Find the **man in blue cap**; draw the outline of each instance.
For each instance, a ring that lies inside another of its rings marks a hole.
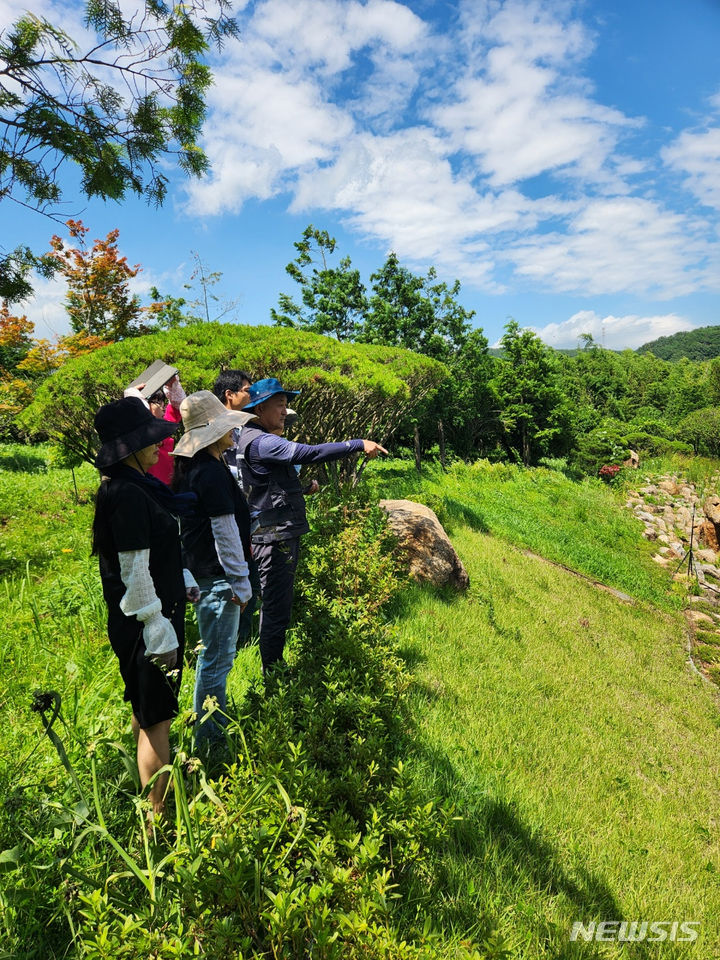
[[[238,445],[244,489],[248,497],[252,520],[251,535],[254,558],[258,565],[262,592],[259,641],[263,672],[282,659],[287,628],[290,623],[300,538],[308,529],[304,495],[295,465],[329,462],[363,451],[370,459],[388,451],[379,444],[368,439],[355,439],[342,442],[308,445],[289,441],[280,435],[285,426],[288,398],[298,396],[299,391],[288,391],[274,377],[255,382],[249,389],[250,399],[243,408],[254,413],[258,419],[243,428]]]

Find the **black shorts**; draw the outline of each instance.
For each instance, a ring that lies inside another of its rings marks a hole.
[[[145,655],[146,650],[142,632],[143,624],[134,617],[127,617],[117,607],[111,606],[108,612],[108,634],[111,646],[119,661],[121,674],[125,684],[124,699],[130,703],[141,728],[146,729],[176,716],[178,712],[178,694],[182,675],[184,644],[185,600],[176,603],[169,614],[163,611],[174,626],[179,645],[176,670],[171,679]]]

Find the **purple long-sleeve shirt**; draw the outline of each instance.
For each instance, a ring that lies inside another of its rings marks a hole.
[[[291,441],[273,434],[265,434],[250,444],[246,452],[246,459],[254,471],[261,474],[271,472],[272,464],[284,463],[301,465],[305,464],[326,462],[343,458],[355,452],[361,452],[364,448],[363,439],[354,439],[346,441],[309,445]]]

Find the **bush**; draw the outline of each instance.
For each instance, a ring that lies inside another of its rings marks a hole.
[[[94,414],[102,404],[122,395],[123,388],[145,367],[159,356],[177,367],[187,392],[211,388],[221,367],[246,369],[254,379],[277,375],[289,388],[303,390],[296,404],[300,415],[296,429],[297,438],[308,443],[367,436],[382,441],[391,438],[403,418],[427,404],[444,382],[448,372],[442,364],[402,349],[343,344],[328,337],[292,330],[224,324],[201,324],[122,341],[66,362],[63,367],[44,382],[33,402],[17,421],[30,436],[46,436],[60,443],[69,454],[93,463],[98,442],[93,426]]]
[[[626,459],[629,451],[627,440],[624,434],[624,425],[616,421],[609,420],[578,439],[574,460],[575,466],[583,472],[591,476],[597,476],[599,469],[603,464]]]
[[[660,438],[655,438],[655,442],[653,446],[653,454],[660,456],[671,456],[674,454],[678,454],[686,456],[692,456],[694,451],[691,444],[678,440],[663,440]]]
[[[608,483],[612,483],[619,475],[622,469],[621,465],[615,464],[605,464],[599,470],[598,475],[602,480]]]

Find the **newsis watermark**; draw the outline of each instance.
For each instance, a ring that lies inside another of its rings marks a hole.
[[[604,921],[574,922],[570,934],[570,941],[583,940],[587,942],[593,941],[600,942],[614,941],[619,942],[638,942],[642,941],[653,942],[669,941],[676,942],[694,942],[699,935],[700,922],[694,921],[617,921]]]

